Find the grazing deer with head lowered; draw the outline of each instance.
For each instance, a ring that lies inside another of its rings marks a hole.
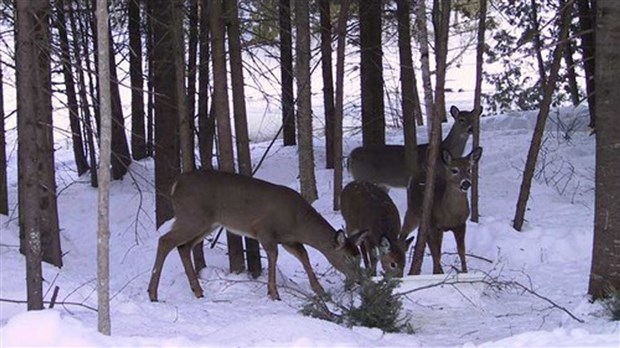
[[[172,187],[171,195],[175,216],[175,220],[170,231],[160,237],[154,266],[152,272],[148,290],[151,301],[158,301],[157,291],[164,261],[166,257],[173,248],[177,247],[191,288],[196,297],[203,297],[203,292],[190,258],[191,248],[218,226],[222,226],[232,233],[257,239],[265,250],[268,260],[268,294],[272,300],[280,300],[276,284],[276,266],[279,243],[302,263],[314,292],[321,294],[323,290],[312,268],[304,245],[308,245],[320,251],[337,270],[356,280],[355,263],[359,264],[359,252],[357,244],[362,241],[364,234],[347,237],[343,231],[335,231],[325,219],[297,192],[289,188],[238,174],[215,171],[196,171],[191,173],[181,174]]]
[[[479,160],[482,154],[482,147],[477,147],[467,156],[460,158],[453,158],[449,150],[442,149],[441,158],[438,163],[431,217],[430,229],[428,233],[428,243],[433,261],[433,274],[439,274],[443,273],[440,261],[441,257],[441,248],[444,231],[453,231],[461,264],[461,269],[465,274],[467,270],[465,255],[465,243],[466,221],[470,214],[467,192],[471,185],[471,178],[472,168]],[[405,238],[411,231],[419,226],[421,220],[424,191],[424,183],[419,183],[412,180],[407,188],[408,206],[401,233],[401,239]]]
[[[393,187],[405,188],[408,184],[410,174],[406,168],[405,149],[403,145],[369,145],[356,148],[350,153],[348,160],[348,168],[355,181],[367,181],[378,185],[386,189]],[[481,114],[482,109],[469,111],[460,111],[456,106],[452,106],[450,110],[454,122],[447,137],[441,143],[439,148],[448,150],[455,156],[462,156],[466,144],[473,131],[474,120]],[[417,147],[419,168],[426,168],[428,144],[422,144]]]
[[[366,269],[370,269],[372,275],[376,275],[377,256],[378,255],[384,272],[401,278],[406,260],[406,253],[408,242],[402,242],[398,239],[400,232],[400,216],[397,208],[387,193],[377,186],[368,182],[351,182],[345,186],[341,194],[341,211],[346,224],[346,231],[348,235],[354,235],[367,230],[367,234],[360,246],[363,261]]]

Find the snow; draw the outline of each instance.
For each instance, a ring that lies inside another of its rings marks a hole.
[[[386,334],[377,329],[358,327],[349,328],[304,316],[298,312],[304,303],[302,293],[311,294],[311,289],[301,265],[289,254],[281,251],[278,263],[277,281],[282,301],[269,301],[266,286],[266,269],[257,280],[246,274],[228,274],[224,237],[211,249],[205,250],[208,266],[199,276],[206,297],[196,300],[189,288],[178,254],[171,252],[164,265],[157,303],[149,302],[146,290],[159,236],[171,226],[169,221],[156,231],[154,224],[153,162],[148,160],[132,164],[130,177],[111,184],[111,301],[112,337],[97,333],[97,313],[85,306],[96,307],[96,190],[90,187],[88,177],[75,178],[70,147],[61,145],[57,149],[60,224],[65,266],[59,269],[43,264],[45,300],[49,300],[54,286],[61,287],[55,309],[28,313],[24,303],[0,302],[0,345],[5,346],[204,346],[209,347],[232,346],[344,347],[439,346],[496,347],[541,346],[620,347],[620,324],[610,320],[601,304],[588,302],[587,290],[592,248],[595,140],[587,128],[587,113],[584,107],[570,107],[551,115],[540,167],[533,185],[523,232],[517,232],[511,228],[524,163],[536,117],[535,112],[488,116],[482,119],[481,144],[484,148],[480,170],[480,223],[468,223],[466,243],[471,272],[484,272],[503,282],[518,282],[569,311],[583,322],[572,319],[567,313],[524,291],[509,287],[484,287],[481,292],[460,292],[447,288],[436,288],[408,294],[403,302],[411,318],[414,334]],[[25,262],[19,251],[17,218],[15,211],[8,217],[0,215],[0,254],[1,270],[0,299],[19,300],[26,299]],[[298,190],[296,149],[275,144],[257,176]],[[343,226],[342,217],[331,209],[332,171],[322,169],[324,161],[323,138],[315,138],[319,199],[313,206],[336,228]],[[311,261],[322,285],[330,292],[342,291],[343,279],[318,252],[309,249]],[[448,234],[444,240],[444,270],[458,264],[453,238]],[[12,207],[16,205],[16,155],[12,151],[9,160],[9,194]],[[389,192],[403,216],[406,207],[404,190],[393,189]],[[254,164],[261,157],[269,143],[255,142],[251,144]],[[345,137],[345,154],[362,142],[359,134]],[[389,130],[388,143],[403,143],[400,130]],[[559,130],[557,119],[576,126],[570,132]],[[422,273],[430,273],[431,259],[427,254]],[[421,142],[427,131],[422,127],[419,131]],[[351,179],[347,172],[344,183]]]

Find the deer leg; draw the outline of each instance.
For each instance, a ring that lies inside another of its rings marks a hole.
[[[419,226],[419,222],[418,218],[413,215],[416,215],[412,213],[408,210],[405,215],[402,228],[400,234],[399,238],[404,241],[405,240],[406,240],[410,233]]]
[[[325,293],[323,288],[318,281],[316,276],[311,266],[307,252],[303,244],[299,243],[295,243],[293,244],[287,244],[283,245],[286,250],[297,258],[302,264],[304,269],[307,274],[311,287],[316,294],[321,295]]]
[[[266,241],[260,238],[260,234],[256,234],[259,236],[259,242],[263,247],[267,255],[268,261],[268,294],[272,300],[281,300],[276,286],[276,268],[278,253],[277,243],[270,241],[271,240]]]
[[[190,287],[192,291],[197,298],[203,298],[203,291],[198,281],[197,273],[192,264],[191,259],[191,253],[194,243],[190,242],[190,243],[183,244],[177,247],[181,260],[185,270],[186,275],[188,279]]]
[[[367,246],[367,244],[364,240],[359,246],[361,255],[364,263],[364,267],[367,269],[369,269],[370,265],[369,256],[369,251],[366,246]]]
[[[433,262],[433,274],[443,274],[443,270],[441,264],[441,248],[443,236],[443,231],[439,229],[434,228],[430,231],[428,243],[430,249]]]
[[[465,246],[465,238],[466,226],[467,225],[463,224],[453,229],[453,231],[457,247],[457,249],[461,263],[461,269],[463,273],[467,273],[468,271],[466,263]]]
[[[158,300],[158,296],[157,292],[163,266],[165,260],[167,256],[172,249],[177,246],[176,236],[177,232],[175,225],[173,225],[172,229],[168,232],[159,238],[157,252],[156,256],[155,263],[152,270],[151,277],[148,288],[149,297],[151,301],[155,302]]]

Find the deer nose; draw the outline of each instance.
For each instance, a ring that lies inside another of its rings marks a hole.
[[[471,186],[471,182],[469,180],[465,180],[461,182],[461,187],[460,187],[462,191],[467,191]]]

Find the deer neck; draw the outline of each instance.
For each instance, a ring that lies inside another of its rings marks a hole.
[[[453,125],[448,134],[441,144],[441,148],[449,150],[452,155],[459,157],[463,154],[464,149],[468,140],[469,136],[468,132],[462,129],[457,123],[457,120]]]

